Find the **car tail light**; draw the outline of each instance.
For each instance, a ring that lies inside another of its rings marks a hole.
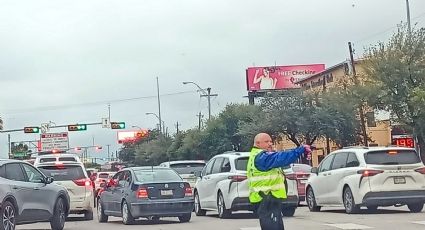
[[[376,175],[385,172],[382,170],[372,170],[369,169],[365,170],[361,170],[357,171],[357,173],[362,175],[362,177],[369,177],[374,176]]]
[[[417,169],[414,171],[421,173],[421,174],[425,174],[425,167]]]
[[[295,174],[290,173],[292,174],[285,174],[285,178],[289,180],[296,180],[297,179],[297,175]]]
[[[241,182],[247,179],[247,176],[241,175],[232,175],[234,176],[229,176],[228,179],[229,179],[233,182]]]
[[[142,187],[138,189],[137,192],[137,197],[140,198],[148,198],[148,192],[146,188]]]
[[[92,181],[90,179],[86,178],[81,178],[83,179],[73,180],[73,182],[78,186],[84,186],[88,187],[93,186],[92,183]]]
[[[192,197],[193,195],[192,189],[189,184],[186,184],[185,187],[185,197]]]

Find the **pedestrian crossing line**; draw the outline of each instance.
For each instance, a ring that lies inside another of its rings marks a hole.
[[[340,229],[347,230],[357,230],[368,229],[372,229],[373,227],[351,223],[341,223],[339,224],[325,224],[325,225],[333,227]]]
[[[425,225],[425,221],[416,221],[414,222],[411,223],[422,225]]]

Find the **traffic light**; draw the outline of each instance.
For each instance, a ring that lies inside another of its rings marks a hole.
[[[86,131],[87,129],[87,125],[85,124],[77,124],[75,125],[68,125],[68,131]]]
[[[138,138],[138,139],[147,137],[149,135],[149,131],[147,130],[141,130],[136,133],[136,138]]]
[[[40,128],[38,127],[25,127],[24,129],[24,133],[38,133],[40,132]]]
[[[83,149],[80,147],[75,147],[74,150],[77,151],[81,151]]]
[[[96,146],[96,150],[101,150],[102,148],[102,146]]]
[[[111,122],[111,129],[125,129],[125,122]]]

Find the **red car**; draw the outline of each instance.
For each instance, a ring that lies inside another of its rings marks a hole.
[[[298,181],[297,182],[297,186],[299,198],[299,202],[304,201],[306,196],[305,193],[305,186],[308,179],[310,175],[311,169],[312,168],[310,165],[302,164],[292,164],[291,166],[294,173],[292,174],[285,175],[287,179],[294,180]]]

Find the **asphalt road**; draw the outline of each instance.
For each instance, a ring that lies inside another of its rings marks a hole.
[[[360,214],[351,215],[345,214],[343,208],[339,207],[326,208],[322,211],[318,213],[310,213],[307,207],[299,207],[294,217],[284,219],[286,230],[303,230],[307,229],[322,230],[355,229],[370,229],[385,230],[400,229],[404,230],[425,229],[425,213],[410,213],[406,207],[394,208],[381,208],[376,212],[371,213],[364,209]],[[143,219],[138,221],[135,225],[129,226],[124,226],[121,222],[121,218],[110,218],[108,223],[98,223],[96,215],[93,221],[81,221],[79,217],[71,217],[66,224],[65,229],[72,230],[92,229],[95,230],[114,230],[118,229],[129,230],[135,229],[154,230],[253,230],[259,230],[259,224],[257,219],[250,213],[237,213],[233,215],[231,219],[222,220],[217,217],[216,213],[210,212],[204,217],[197,217],[193,214],[191,222],[187,223],[179,223],[178,218],[169,218],[161,219],[157,224]],[[49,223],[37,223],[39,224],[22,225],[17,228],[21,230],[35,230],[50,229]]]

